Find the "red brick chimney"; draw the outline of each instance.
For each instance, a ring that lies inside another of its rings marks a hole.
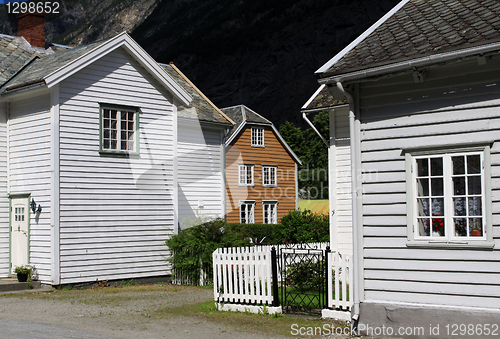
[[[27,12],[27,13],[18,14],[18,36],[22,36],[30,43],[32,47],[38,47],[45,48],[44,13],[31,13]]]

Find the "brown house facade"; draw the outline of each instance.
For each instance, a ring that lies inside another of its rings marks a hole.
[[[245,106],[240,105],[223,109],[221,110],[237,124],[231,129],[226,139],[226,220],[231,223],[253,223],[276,224],[282,216],[286,215],[289,211],[297,209],[298,196],[297,165],[302,163],[289,147],[271,122]]]

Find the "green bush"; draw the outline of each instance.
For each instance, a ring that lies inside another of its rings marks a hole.
[[[280,237],[283,243],[299,243],[322,242],[329,242],[329,219],[328,215],[316,214],[311,211],[306,209],[307,210],[302,210],[292,211],[288,214],[282,217],[280,221],[281,225],[282,225]]]
[[[187,278],[194,283],[199,282],[201,268],[206,272],[212,272],[212,254],[217,248],[250,246],[254,243],[279,244],[290,243],[321,242],[329,242],[329,227],[328,216],[317,215],[308,210],[292,211],[281,219],[281,224],[228,224],[224,219],[218,219],[185,229],[166,241],[167,246],[174,252],[170,260],[177,271],[183,271]]]
[[[187,278],[195,284],[200,280],[200,271],[202,267],[205,272],[212,272],[212,254],[215,249],[223,247],[238,247],[251,245],[248,235],[232,231],[222,219],[217,219],[209,222],[183,230],[166,241],[167,246],[173,251],[171,261],[175,270],[182,271],[187,275]]]
[[[297,288],[299,291],[320,290],[324,280],[324,265],[323,261],[317,260],[319,261],[305,260],[293,264],[289,266],[286,271],[286,277],[287,285]]]

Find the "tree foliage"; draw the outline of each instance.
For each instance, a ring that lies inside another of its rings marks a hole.
[[[328,148],[312,128],[308,127],[305,131],[288,121],[280,126],[279,131],[292,150],[295,152],[302,162],[302,166],[299,167],[299,187],[301,198],[316,199],[324,199],[328,198]],[[315,115],[312,120],[314,125],[323,137],[328,141],[330,136],[329,125],[329,111],[321,111]]]

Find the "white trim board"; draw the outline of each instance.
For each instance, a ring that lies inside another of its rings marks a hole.
[[[359,36],[346,47],[326,63],[318,69],[315,74],[324,73],[348,53],[356,47],[372,33],[407,3],[411,0],[403,0],[380,19]]]
[[[125,32],[124,32],[100,45],[43,78],[48,88],[52,87],[92,63],[96,60],[121,47],[122,47],[158,81],[181,102],[188,107],[192,99],[190,95],[173,79],[161,67],[142,47]]]

